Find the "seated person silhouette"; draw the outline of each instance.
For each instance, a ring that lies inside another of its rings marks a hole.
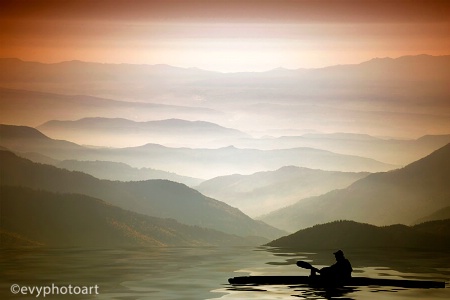
[[[320,279],[330,283],[341,284],[345,283],[349,279],[351,278],[351,274],[353,270],[351,264],[348,259],[346,259],[342,250],[339,250],[333,253],[337,262],[329,267],[325,267],[321,269],[318,269],[312,266],[308,263],[303,261],[298,261],[297,266],[311,270],[310,278],[316,278],[320,277]],[[320,276],[317,275],[319,272]]]

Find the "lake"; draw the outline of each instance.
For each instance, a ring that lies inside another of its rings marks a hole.
[[[398,249],[387,252],[383,250],[372,251],[354,250],[345,251],[354,268],[354,276],[438,280],[447,281],[446,289],[410,289],[386,287],[370,287],[344,288],[331,293],[306,286],[263,286],[235,287],[228,284],[228,277],[251,275],[308,275],[308,271],[295,266],[296,260],[306,260],[318,267],[329,265],[334,262],[333,250],[314,252],[297,252],[263,247],[193,248],[167,247],[169,248],[140,248],[112,250],[60,249],[37,249],[1,250],[0,265],[1,286],[0,299],[43,299],[43,287],[53,288],[53,292],[61,292],[57,295],[46,295],[45,299],[115,299],[119,300],[138,299],[181,299],[185,300],[220,299],[392,299],[450,299],[450,254],[439,252],[429,252]],[[98,295],[94,293],[87,294],[87,288],[97,286]],[[37,297],[37,291],[34,287],[41,287],[41,294]],[[73,292],[69,294],[69,285]],[[11,288],[17,293],[13,295]],[[55,286],[61,290],[55,290]]]

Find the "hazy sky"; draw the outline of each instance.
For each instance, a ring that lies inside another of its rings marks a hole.
[[[117,0],[31,1],[3,1],[0,8],[1,57],[16,57],[26,60],[53,62],[72,60],[121,63],[166,64],[184,67],[197,67],[210,70],[227,71],[258,71],[281,67],[289,68],[316,67],[339,64],[356,63],[376,57],[396,57],[405,55],[426,54],[439,55],[450,54],[450,1],[418,0],[403,1],[363,0],[344,1],[334,0],[176,0],[149,1]]]

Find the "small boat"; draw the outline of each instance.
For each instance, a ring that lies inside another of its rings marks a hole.
[[[305,276],[243,276],[239,277],[228,278],[229,283],[233,285],[290,285],[305,284],[313,286],[322,286],[327,287],[332,286],[336,286],[336,284],[331,284],[320,279],[320,276],[315,277]],[[352,277],[343,284],[338,285],[341,286],[385,286],[405,288],[445,288],[445,282],[441,281],[418,280],[396,279],[379,278],[357,277]]]

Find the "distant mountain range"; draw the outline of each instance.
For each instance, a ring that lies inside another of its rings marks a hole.
[[[335,189],[344,188],[356,181],[368,175],[368,173],[335,172],[310,169],[291,166],[287,166],[274,171],[259,172],[251,175],[232,175],[217,177],[203,182],[194,188],[206,195],[224,202],[234,207],[238,207],[244,212],[252,217],[256,217],[284,207],[293,204],[303,198],[320,195]]]
[[[73,153],[75,154],[84,151],[86,148],[68,141],[51,139],[35,129],[27,126],[15,126],[0,124],[0,137],[1,135],[0,145],[7,149],[22,152],[34,152],[48,157],[54,159],[60,159],[59,157],[63,155],[68,155],[68,153]]]
[[[57,139],[65,139],[80,144],[99,146],[117,147],[138,146],[148,143],[191,147],[195,145],[201,146],[206,145],[210,147],[221,146],[232,144],[236,140],[242,138],[249,138],[247,134],[234,129],[226,128],[213,123],[200,121],[189,121],[178,119],[171,119],[155,121],[139,122],[118,118],[84,118],[76,121],[59,121],[55,120],[47,122],[37,127],[38,130],[51,137]]]
[[[41,88],[36,87],[37,91],[24,90],[18,89],[9,89],[0,87],[0,110],[2,111],[1,122],[7,124],[34,126],[40,125],[50,120],[58,119],[69,120],[77,120],[83,118],[93,118],[101,116],[107,118],[129,118],[137,121],[152,118],[158,120],[162,119],[177,118],[191,120],[208,120],[212,121],[218,118],[224,114],[219,111],[203,107],[197,107],[182,105],[173,105],[139,102],[120,101],[112,99],[89,96],[76,93],[76,95],[69,95],[57,94],[52,90],[49,92],[40,92]]]
[[[250,174],[260,171],[271,170],[290,165],[325,170],[358,172],[365,171],[372,172],[389,170],[395,168],[395,166],[362,157],[338,154],[327,151],[308,148],[300,148],[273,150],[239,149],[232,146],[216,149],[171,148],[153,144],[141,146],[116,149],[83,147],[72,143],[50,139],[35,129],[27,127],[0,125],[1,145],[6,148],[18,152],[36,152],[54,159],[61,160],[75,159],[80,160],[96,160],[120,162],[125,163],[133,167],[147,167],[172,172],[186,176],[195,176],[202,179],[237,173],[244,174]]]
[[[272,225],[292,232],[313,225],[338,220],[352,220],[376,225],[411,224],[422,218],[429,216],[439,210],[449,206],[450,202],[450,187],[449,183],[450,173],[450,144],[435,151],[431,154],[403,168],[384,173],[375,173],[357,181],[345,189],[332,191],[327,194],[302,200],[297,203],[264,216],[262,220]]]
[[[190,186],[199,184],[202,180],[173,173],[149,168],[134,168],[123,163],[102,161],[79,161],[71,159],[65,161],[64,158],[79,157],[83,157],[84,153],[89,153],[89,148],[83,147],[73,143],[61,140],[54,140],[49,138],[38,131],[32,128],[20,126],[5,126],[0,124],[0,145],[3,145],[3,150],[14,149],[20,153],[20,156],[31,160],[35,162],[52,165],[70,170],[83,172],[94,176],[101,179],[128,181],[155,179],[166,179],[186,184]],[[57,159],[51,157],[57,157]]]
[[[321,223],[333,222],[304,230],[276,242],[283,248],[294,244],[298,249],[389,246],[448,249],[450,179],[450,56],[419,55],[396,58],[374,59],[357,65],[343,65],[317,69],[287,70],[280,69],[258,73],[221,73],[159,65],[98,64],[77,61],[47,64],[0,58],[0,127],[1,247],[18,245],[67,247],[78,246],[238,245],[262,243],[287,233],[277,228],[293,232]],[[235,208],[235,204],[256,215],[286,205],[290,205],[268,214],[257,221]],[[441,220],[409,227],[395,224],[414,224],[432,220]],[[183,184],[196,185],[207,196]],[[384,172],[372,174],[349,172]],[[199,184],[201,180],[218,177]]]
[[[289,130],[310,128],[320,132],[342,132],[365,133],[378,136],[415,137],[431,134],[448,134],[450,125],[448,100],[450,96],[450,56],[437,56],[420,55],[395,58],[374,59],[360,64],[332,66],[326,68],[303,70],[277,70],[259,73],[231,73],[227,74],[163,66],[88,63],[76,61],[53,64],[45,64],[21,61],[17,59],[0,59],[0,87],[22,91],[7,92],[0,96],[0,109],[7,113],[2,123],[35,126],[50,120],[74,120],[86,117],[118,117],[138,121],[160,120],[170,118],[207,121],[248,132],[255,131],[262,132],[277,128]],[[101,104],[90,96],[125,101],[137,101],[152,103],[153,110],[141,103],[120,103]],[[64,94],[57,96],[31,94],[23,90]],[[28,110],[19,108],[31,106],[35,116]],[[62,95],[89,95],[88,99],[84,96],[66,96]],[[40,122],[31,124],[36,118],[40,118]]]
[[[125,209],[150,216],[162,218],[172,218],[181,223],[214,229],[227,233],[243,236],[260,236],[268,238],[282,235],[281,231],[259,221],[255,221],[237,209],[224,203],[205,196],[185,185],[165,180],[154,180],[134,182],[124,182],[101,180],[86,174],[57,168],[53,166],[35,163],[19,157],[8,151],[0,151],[1,170],[0,175],[0,182],[2,186],[17,186],[59,193],[80,194],[103,200],[109,203]]]
[[[172,219],[163,219],[142,215],[118,208],[100,200],[83,195],[55,193],[21,187],[2,186],[0,202],[1,209],[0,248],[8,248],[26,246],[64,247],[90,247],[103,248],[133,246],[221,246],[255,244],[260,243],[261,239],[248,239],[201,227],[183,225]]]
[[[285,166],[295,166],[334,171],[361,172],[369,172],[384,171],[394,169],[396,165],[391,165],[367,158],[348,155],[337,154],[332,152],[310,148],[299,148],[272,150],[240,149],[232,146],[216,149],[204,149],[172,148],[151,144],[138,147],[133,147],[121,149],[102,150],[102,156],[108,160],[125,162],[133,166],[142,165],[179,173],[183,175],[195,174],[201,178],[209,178],[232,174],[250,174],[261,171],[272,170]]]
[[[403,225],[393,225],[382,227],[351,221],[339,221],[318,225],[298,231],[293,234],[280,238],[269,243],[267,245],[277,247],[306,250],[343,249],[367,249],[390,248],[406,247],[407,248],[437,250],[446,250],[450,249],[450,219],[435,221],[424,223],[410,227]]]
[[[146,100],[172,94],[176,95],[184,92],[186,98],[199,93],[208,96],[215,95],[218,87],[223,87],[232,92],[239,88],[248,93],[250,89],[259,94],[255,87],[261,87],[271,91],[275,88],[284,89],[286,93],[294,91],[321,97],[327,95],[329,91],[350,86],[355,88],[354,95],[363,92],[367,94],[373,92],[368,87],[377,87],[384,83],[390,82],[389,91],[397,90],[400,85],[407,85],[414,90],[405,92],[416,92],[422,88],[411,84],[415,82],[435,82],[435,93],[443,92],[444,82],[438,82],[444,78],[448,80],[450,61],[450,55],[444,56],[416,55],[418,56],[406,56],[395,59],[387,58],[378,58],[358,64],[333,66],[315,69],[283,70],[275,70],[258,73],[222,73],[193,69],[188,69],[162,65],[109,64],[74,61],[50,64],[23,61],[12,58],[0,58],[0,68],[5,71],[0,77],[0,84],[4,87],[15,88],[19,86],[31,90],[38,86],[42,90],[108,97],[112,95],[122,98]],[[343,93],[347,94],[348,90],[344,89],[336,96],[341,98]],[[206,97],[205,101],[212,101],[211,97]],[[264,100],[273,95],[268,94]],[[214,100],[222,101],[222,97]],[[445,99],[434,99],[441,101]]]
[[[450,143],[450,134],[442,135],[428,135],[415,139],[404,139],[380,138],[362,134],[334,133],[332,134],[306,134],[299,136],[266,137],[257,139],[240,139],[235,145],[242,148],[252,148],[268,150],[273,149],[286,149],[298,147],[308,147],[325,150],[337,153],[351,155],[360,156],[370,158],[387,163],[399,165],[406,165],[415,161],[429,154],[435,150]]]
[[[425,217],[421,218],[414,223],[419,224],[425,222],[437,220],[441,220],[450,219],[450,206],[448,206],[434,212],[431,214]]]

